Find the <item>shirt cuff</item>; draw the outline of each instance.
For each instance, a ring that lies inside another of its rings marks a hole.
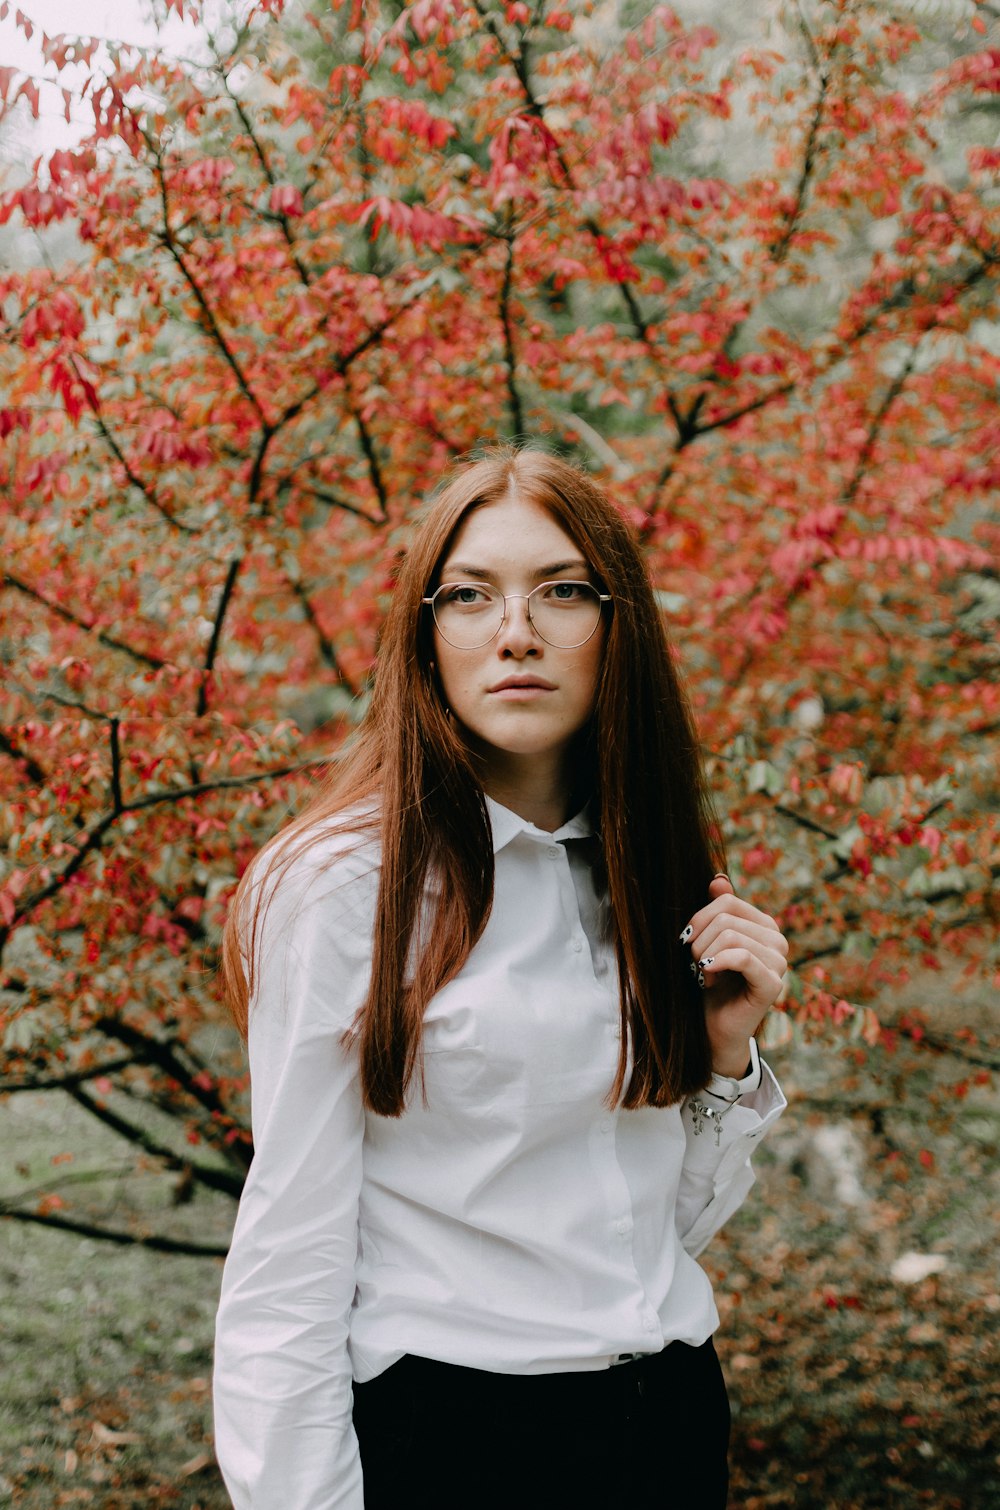
[[[749,1042],[750,1052],[750,1069],[742,1079],[712,1074],[703,1094],[725,1105],[732,1105],[742,1097],[759,1089],[762,1082],[761,1062],[756,1039],[751,1037]]]

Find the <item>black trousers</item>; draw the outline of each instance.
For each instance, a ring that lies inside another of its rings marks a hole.
[[[710,1338],[701,1348],[675,1342],[655,1355],[594,1372],[523,1375],[498,1374],[407,1356],[372,1381],[354,1386],[354,1420],[364,1472],[365,1510],[592,1510],[634,1510],[641,1505],[671,1510],[726,1510],[728,1478],[729,1403],[720,1365]]]

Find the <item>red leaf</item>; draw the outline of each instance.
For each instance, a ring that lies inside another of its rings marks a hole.
[[[270,197],[270,208],[272,213],[288,217],[297,217],[303,213],[303,202],[300,190],[292,185],[275,185],[272,189]]]

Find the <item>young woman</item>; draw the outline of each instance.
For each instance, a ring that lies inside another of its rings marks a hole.
[[[499,448],[460,468],[429,509],[400,572],[380,649],[372,707],[358,738],[313,806],[258,858],[241,884],[227,937],[227,979],[238,1020],[248,1024],[255,1150],[226,1266],[218,1322],[215,1387],[217,1453],[237,1510],[674,1506],[724,1510],[729,1408],[711,1337],[718,1320],[708,1278],[694,1258],[750,1189],[750,1152],[785,1103],[751,1036],[780,991],[788,948],[774,920],[732,893],[703,789],[694,734],[641,557],[620,514],[582,472],[540,450]]]

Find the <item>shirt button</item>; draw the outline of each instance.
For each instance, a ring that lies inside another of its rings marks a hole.
[[[656,1323],[650,1318],[646,1318],[643,1323],[644,1331],[651,1332],[656,1329]]]
[[[629,1235],[630,1229],[630,1223],[625,1220],[620,1220],[617,1224],[617,1230],[619,1234],[624,1237]]]
[[[602,1120],[599,1125],[601,1133],[608,1134],[613,1130],[613,1119],[609,1117]]]
[[[558,859],[560,852],[558,848],[553,846],[548,848],[546,852],[550,859]]]
[[[583,945],[582,939],[574,938],[572,942],[572,948],[574,952],[578,953],[582,951]]]

